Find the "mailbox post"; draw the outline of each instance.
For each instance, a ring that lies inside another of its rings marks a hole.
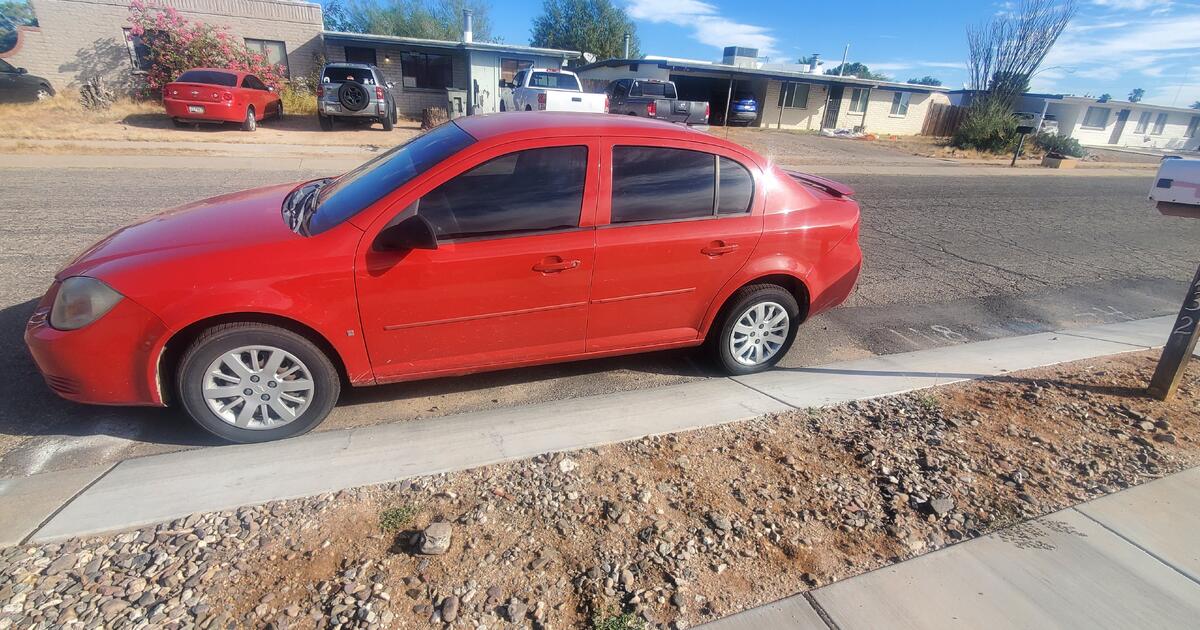
[[[1197,343],[1197,325],[1200,320],[1200,266],[1189,286],[1181,309],[1174,323],[1149,387],[1150,395],[1160,400],[1168,400],[1175,392]],[[1150,199],[1157,202],[1157,208],[1163,215],[1198,219],[1200,215],[1200,160],[1169,159],[1164,159],[1149,195]]]

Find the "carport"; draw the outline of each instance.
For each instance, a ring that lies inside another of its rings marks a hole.
[[[751,93],[759,105],[758,117],[752,125],[758,126],[762,119],[763,104],[765,103],[767,82],[766,78],[755,78],[740,76],[734,73],[723,75],[706,73],[702,74],[675,72],[668,75],[670,80],[675,82],[679,98],[687,100],[708,101],[710,108],[710,124],[723,124],[730,106],[731,95],[736,101],[736,95],[743,93]]]

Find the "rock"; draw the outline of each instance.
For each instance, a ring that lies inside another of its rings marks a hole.
[[[516,623],[524,619],[527,613],[528,607],[524,601],[514,597],[510,599],[505,609],[505,617],[511,622]]]
[[[950,512],[954,507],[954,500],[948,497],[934,498],[929,503],[931,509],[938,517],[943,516]]]
[[[732,524],[728,517],[718,513],[710,512],[708,516],[709,521],[713,528],[722,531],[728,531],[732,529]]]
[[[578,464],[573,460],[565,457],[559,461],[558,466],[560,472],[565,473],[570,473],[578,468]]]
[[[1143,420],[1137,423],[1138,428],[1143,431],[1150,432],[1155,430],[1155,424],[1151,422]]]
[[[1176,435],[1169,433],[1163,433],[1161,434],[1157,434],[1153,437],[1155,441],[1165,443],[1172,444],[1176,443]]]
[[[45,570],[45,575],[52,576],[62,573],[74,567],[77,561],[75,554],[65,554],[52,562]]]
[[[439,555],[445,553],[450,547],[452,535],[452,528],[450,523],[444,522],[437,522],[429,525],[420,535],[420,553],[427,555]]]
[[[459,606],[459,597],[451,595],[442,600],[441,609],[442,620],[448,623],[452,623],[457,617]]]

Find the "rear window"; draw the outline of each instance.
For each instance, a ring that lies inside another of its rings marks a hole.
[[[343,175],[321,190],[317,207],[308,225],[308,234],[314,235],[336,226],[429,169],[475,142],[473,137],[452,122],[443,124],[398,146]]]
[[[569,90],[576,91],[580,89],[578,81],[575,76],[560,73],[544,72],[534,72],[531,77],[529,87]]]
[[[204,84],[229,87],[233,87],[237,85],[237,76],[233,74],[224,72],[203,70],[190,70],[181,74],[176,81],[180,82]]]
[[[672,99],[677,97],[676,91],[673,84],[669,83],[649,82],[636,82],[631,91],[631,96],[639,96],[656,97]]]
[[[374,81],[373,72],[369,69],[361,68],[339,67],[327,67],[324,71],[322,79],[324,83],[343,82],[353,82],[368,85],[373,85]]]

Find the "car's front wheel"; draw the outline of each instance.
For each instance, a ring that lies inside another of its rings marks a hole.
[[[184,354],[177,373],[178,398],[187,412],[202,428],[228,441],[243,443],[271,441],[303,434],[317,425],[330,413],[339,395],[341,384],[336,369],[323,351],[305,337],[279,327],[255,323],[230,323],[211,328],[198,337]]]
[[[725,371],[732,375],[743,375],[763,371],[775,365],[789,350],[795,338],[800,321],[800,309],[794,296],[782,287],[772,284],[757,284],[742,288],[730,298],[721,320],[717,322],[716,337],[710,340],[717,359]]]

